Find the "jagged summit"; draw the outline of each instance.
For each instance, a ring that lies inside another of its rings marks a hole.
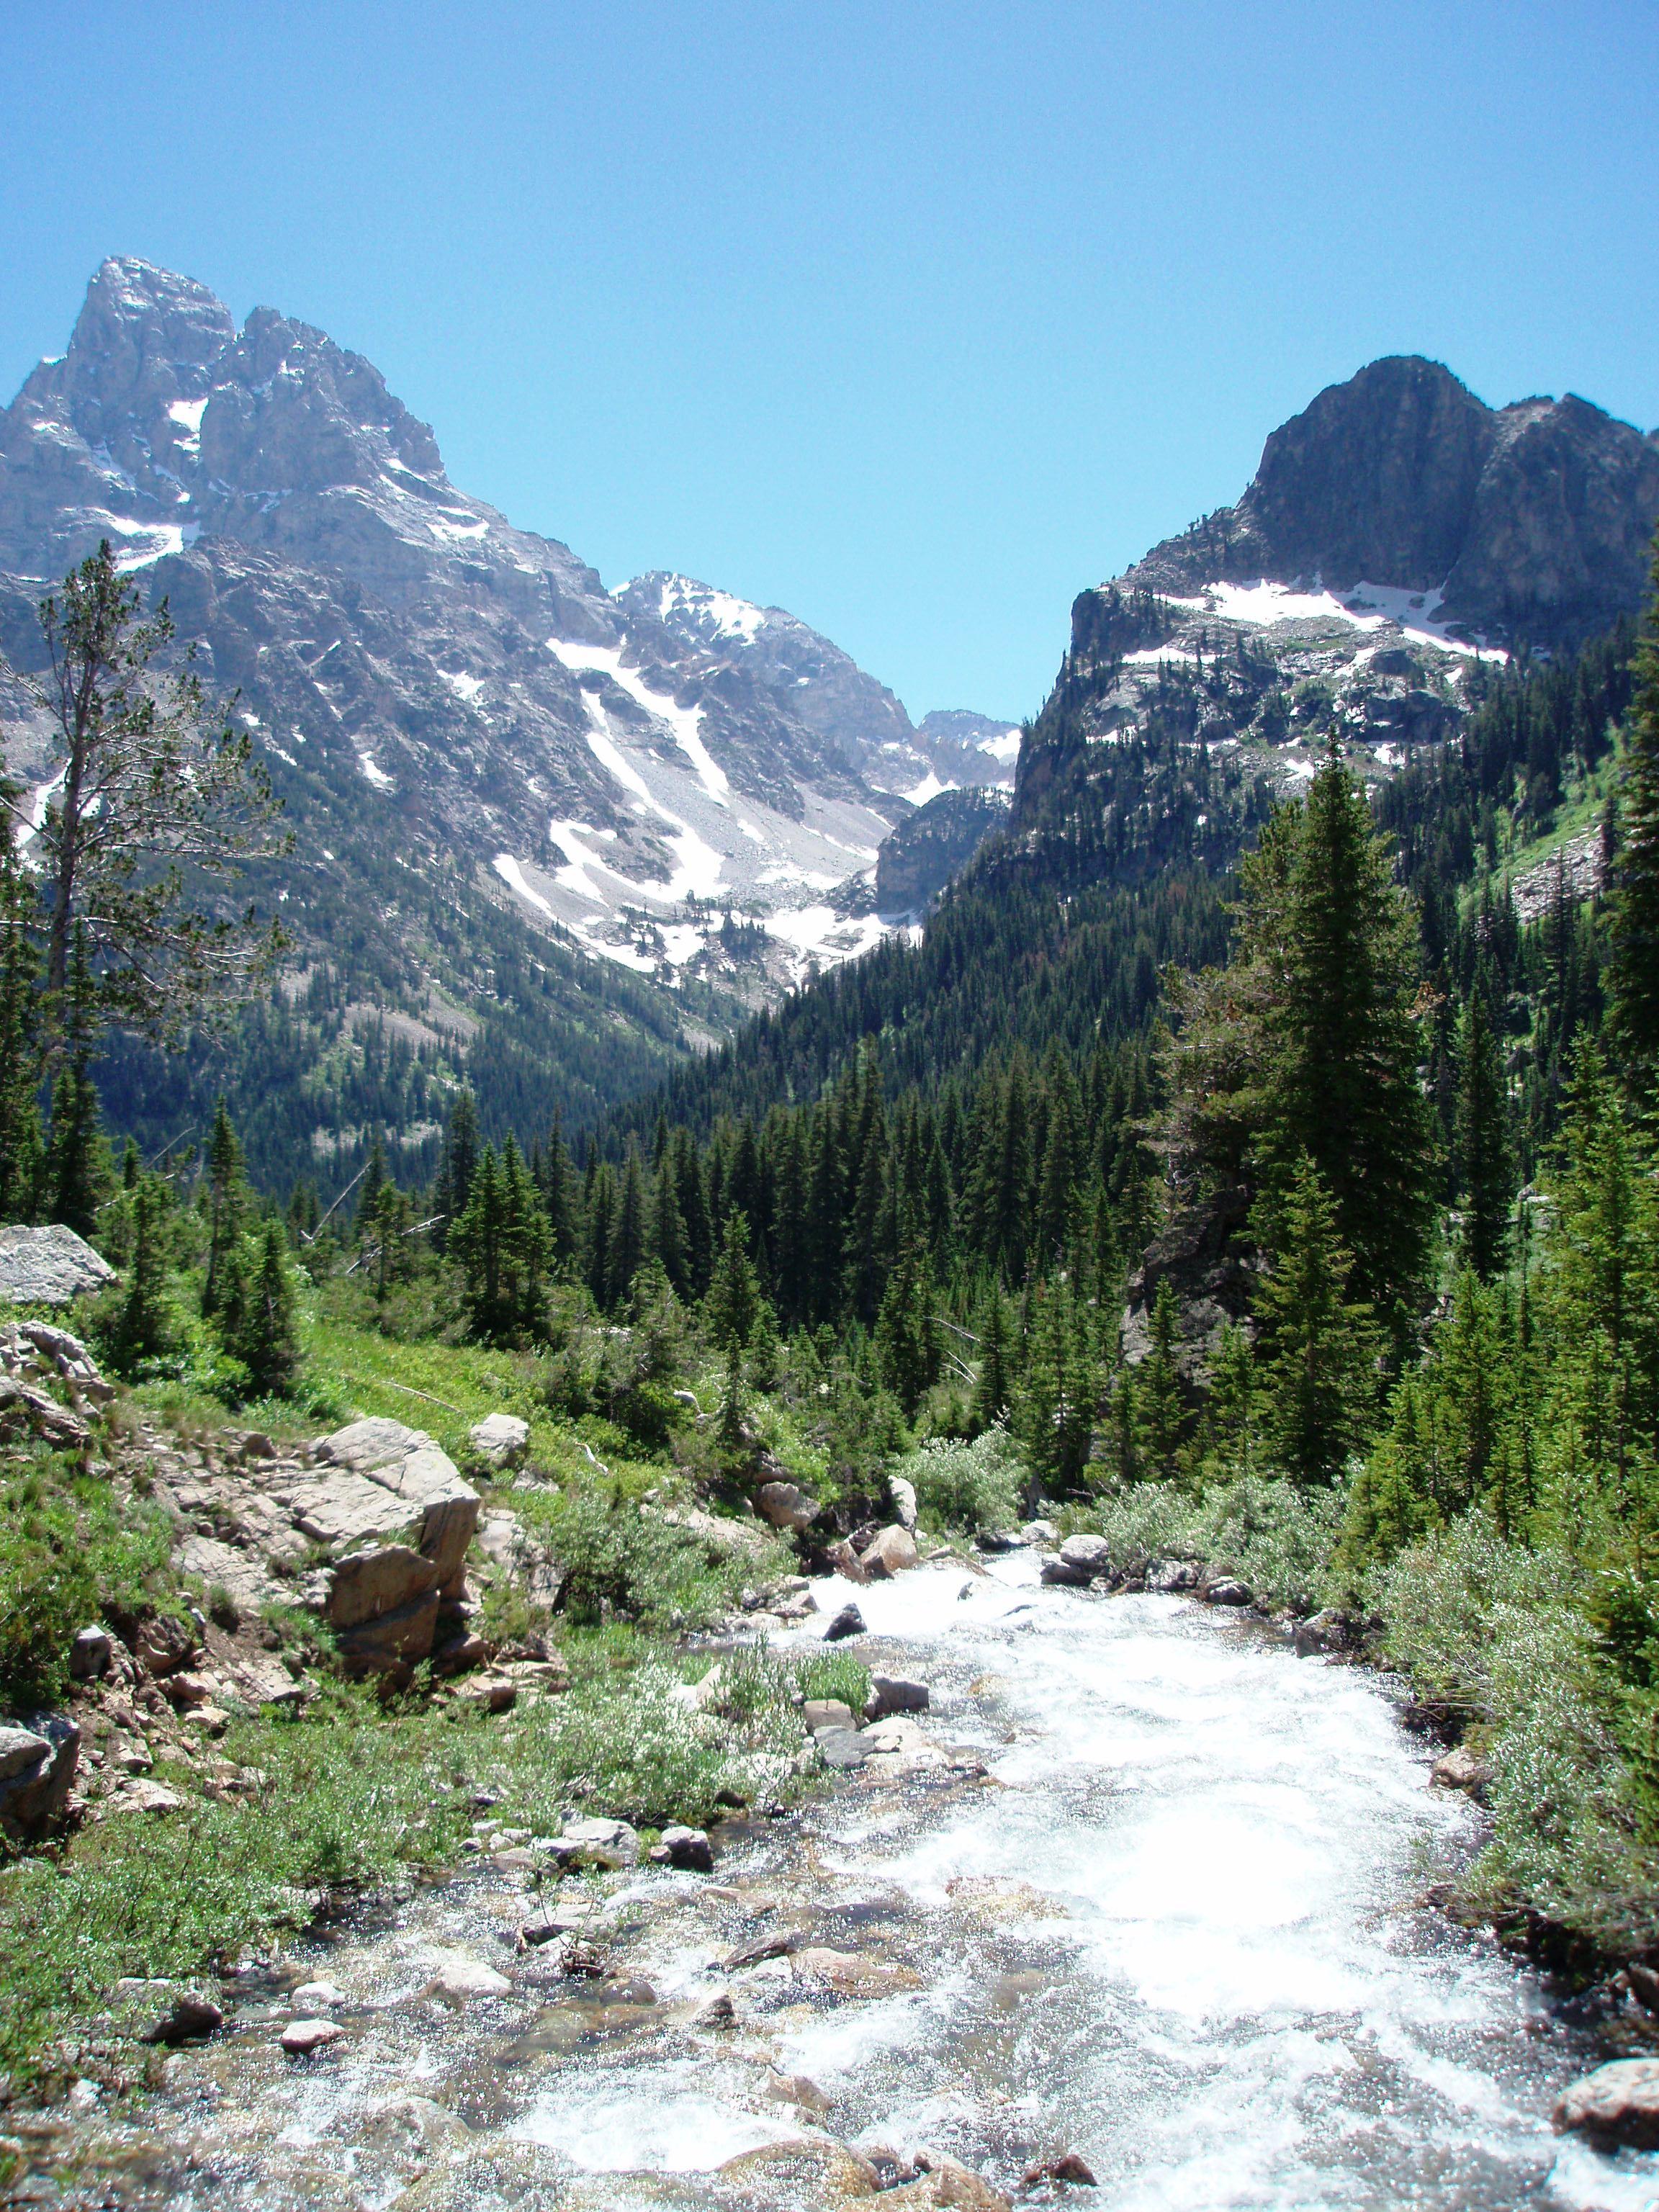
[[[1577,397],[1528,398],[1494,410],[1442,365],[1415,356],[1382,358],[1326,391],[1267,438],[1256,475],[1239,501],[1153,549],[1122,581],[1184,596],[1208,584],[1269,582],[1345,592],[1365,584],[1435,598],[1437,620],[1455,635],[1550,646],[1590,635],[1640,603],[1650,538],[1659,515],[1659,441]]]

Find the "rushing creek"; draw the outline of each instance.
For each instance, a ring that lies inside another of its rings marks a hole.
[[[299,2063],[277,2051],[281,1989],[248,2003],[230,2035],[169,2062],[166,2085],[135,2122],[89,2124],[104,2202],[240,2212],[309,2208],[761,2208],[838,2202],[823,2176],[743,2155],[792,2137],[949,2153],[1012,2194],[1027,2165],[1075,2148],[1100,2185],[1061,2194],[1115,2212],[1218,2212],[1221,2207],[1642,2208],[1659,2205],[1659,2158],[1607,2158],[1551,2134],[1547,2114],[1559,2085],[1600,2054],[1547,2012],[1536,1983],[1490,1945],[1448,1928],[1419,1899],[1477,1840],[1472,1808],[1428,1785],[1428,1753],[1402,1732],[1383,1687],[1363,1672],[1296,1658],[1267,1632],[1175,1597],[1097,1597],[1038,1587],[1029,1554],[981,1575],[927,1568],[856,1592],[828,1582],[798,1644],[854,1595],[870,1625],[861,1653],[931,1684],[930,1735],[975,1751],[988,1777],[853,1775],[788,1821],[745,1823],[726,1841],[713,1878],[652,1872],[613,1878],[604,1922],[619,1978],[586,1995],[562,1982],[554,1957],[510,1948],[523,1896],[489,1864],[295,1954],[289,1984],[324,1975],[344,1993],[342,2042]],[[776,1929],[871,1962],[874,1990],[811,1988],[782,1956],[730,1973],[718,1961]],[[456,2008],[420,1996],[439,1962],[460,1954],[510,1976],[511,1994]],[[738,2019],[720,2031],[696,2015],[724,1990]]]

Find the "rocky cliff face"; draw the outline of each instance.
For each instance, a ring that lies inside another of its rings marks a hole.
[[[1257,474],[1240,500],[1152,550],[1125,580],[1182,596],[1211,584],[1268,581],[1345,593],[1366,584],[1422,596],[1433,615],[1462,638],[1547,647],[1580,641],[1640,604],[1652,533],[1659,518],[1659,434],[1645,435],[1578,398],[1527,399],[1496,410],[1485,405],[1443,366],[1411,356],[1376,361],[1345,383],[1329,387],[1267,439]]]
[[[896,921],[919,919],[937,894],[958,876],[988,836],[1007,823],[1009,808],[1008,795],[998,787],[982,786],[939,793],[893,831],[879,850],[876,877],[877,913]]]

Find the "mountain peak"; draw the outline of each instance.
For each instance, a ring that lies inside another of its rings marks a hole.
[[[1659,515],[1659,450],[1637,430],[1580,398],[1531,398],[1497,410],[1486,405],[1443,364],[1413,355],[1374,360],[1346,381],[1330,386],[1267,437],[1256,474],[1241,498],[1153,550],[1125,580],[1167,594],[1223,582],[1321,586],[1341,592],[1360,584],[1441,596],[1442,619],[1468,631],[1552,644],[1591,634],[1641,602],[1649,540]]]

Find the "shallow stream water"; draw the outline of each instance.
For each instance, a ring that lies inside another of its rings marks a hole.
[[[931,1684],[930,1735],[975,1750],[987,1775],[858,1773],[790,1820],[734,1831],[712,1879],[652,1873],[614,1879],[596,1931],[613,1960],[608,1983],[572,1985],[550,1950],[514,1954],[523,1875],[487,1865],[291,1961],[288,1982],[324,1975],[344,1991],[343,2042],[300,2064],[281,2056],[281,1990],[250,2000],[231,2036],[176,2059],[140,2123],[88,2124],[87,2187],[106,2201],[210,2212],[288,2212],[288,2207],[510,2208],[803,2208],[835,2200],[823,2166],[744,2155],[791,2139],[949,2153],[1012,2194],[1026,2166],[1074,2148],[1100,2184],[1069,2199],[1121,2212],[1221,2212],[1221,2208],[1659,2208],[1659,2157],[1608,2159],[1551,2135],[1547,2115],[1561,2083],[1602,2054],[1551,2016],[1533,1978],[1418,1901],[1478,1840],[1472,1808],[1428,1785],[1428,1753],[1401,1730],[1383,1686],[1363,1672],[1297,1658],[1264,1631],[1176,1597],[1103,1597],[1038,1587],[1029,1554],[978,1575],[936,1566],[860,1590],[826,1582],[801,1644],[849,1597],[870,1625],[863,1656]],[[779,1933],[866,1961],[866,1993],[825,1990],[781,1956],[732,1973],[720,1965],[731,1950]],[[458,2008],[420,1993],[457,1954],[508,1975],[511,1994]],[[714,2030],[696,2016],[726,1990],[738,2024]]]

